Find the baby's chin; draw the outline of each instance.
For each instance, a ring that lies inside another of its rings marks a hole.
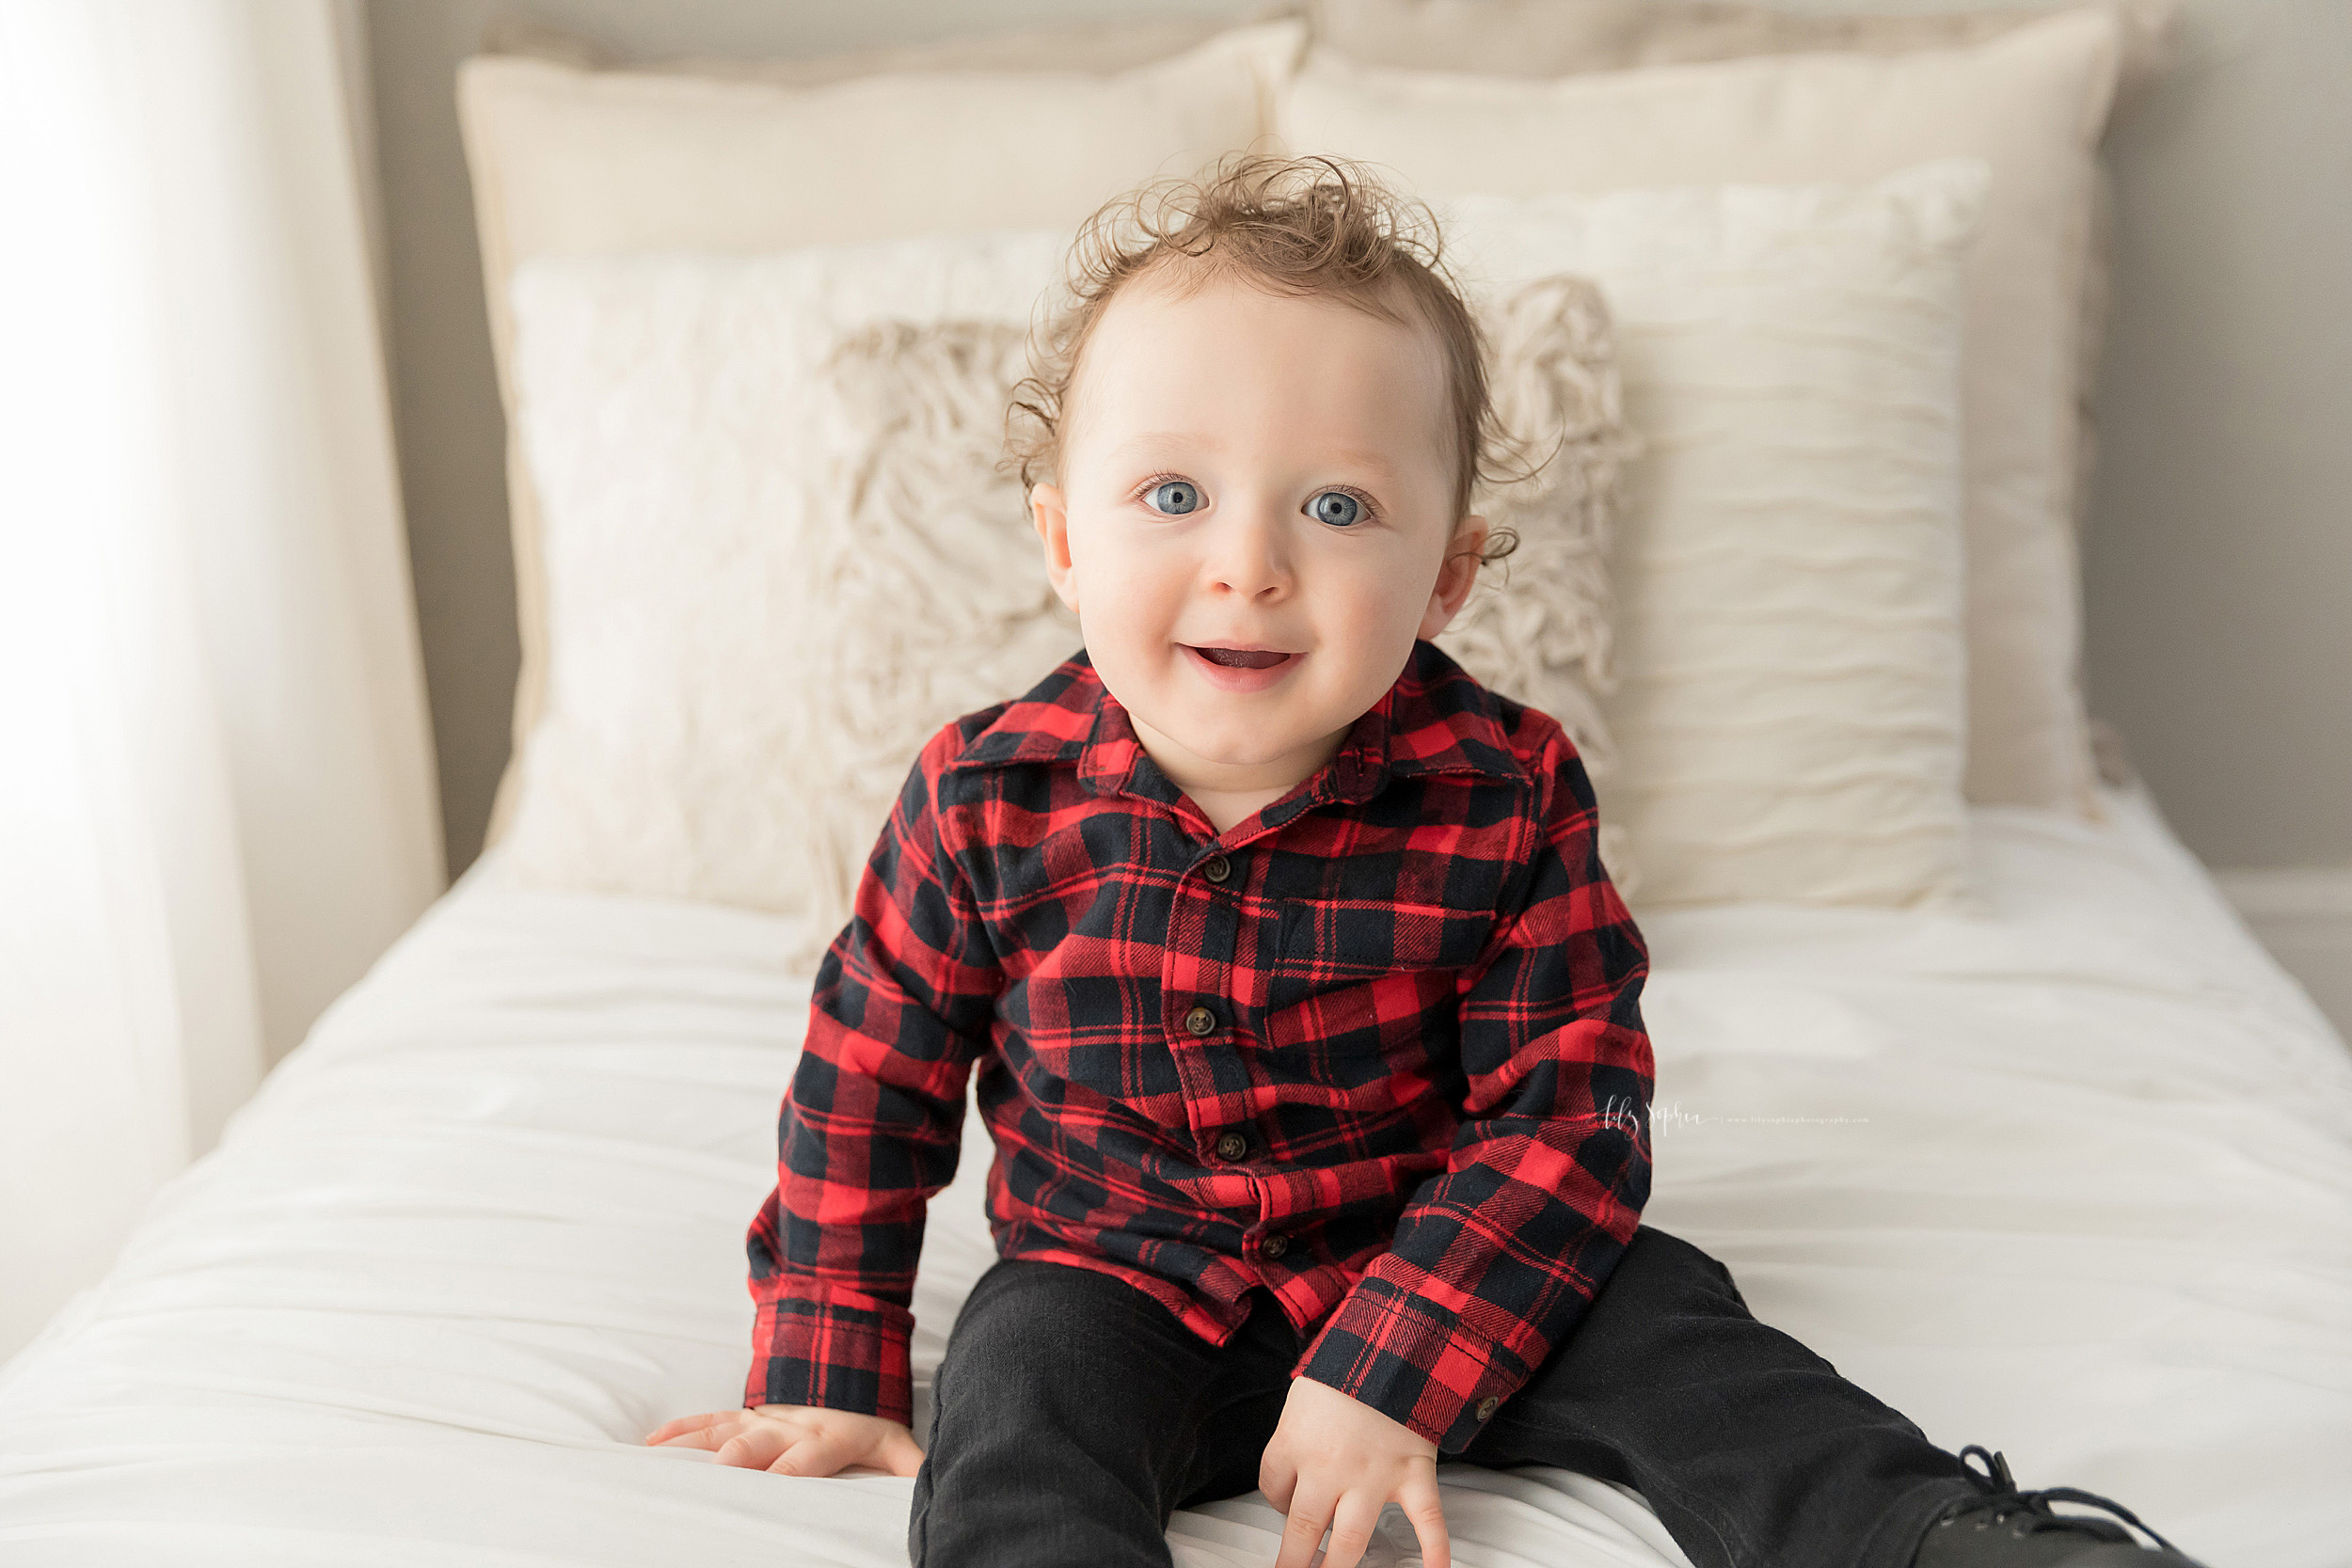
[[[1195,696],[1153,726],[1202,763],[1243,770],[1282,763],[1315,746],[1329,730],[1345,726],[1322,723],[1305,702],[1237,698],[1213,692]]]
[[[1200,762],[1238,769],[1264,767],[1279,762],[1306,744],[1306,737],[1282,735],[1270,745],[1261,741],[1249,744],[1221,744],[1214,739],[1188,738],[1180,726],[1171,736]]]

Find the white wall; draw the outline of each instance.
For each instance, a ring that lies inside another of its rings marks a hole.
[[[2352,7],[2342,0],[2197,0],[2183,14],[2178,66],[2117,131],[2110,154],[2120,181],[2115,329],[2100,392],[2103,434],[2088,563],[2090,689],[2094,705],[2122,731],[2177,829],[2208,863],[2225,866],[2352,865]]]

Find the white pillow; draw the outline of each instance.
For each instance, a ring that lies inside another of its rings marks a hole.
[[[1603,817],[1629,830],[1644,906],[1756,899],[1906,905],[1963,896],[1965,839],[1959,407],[1963,267],[1986,194],[1982,163],[1947,160],[1862,187],[1732,187],[1583,197],[1467,198],[1441,203],[1457,267],[1486,289],[1565,268],[1598,281],[1614,318],[1627,420],[1646,450],[1631,463],[1613,558],[1619,687],[1603,706],[1621,754],[1615,777],[1596,782]]]
[[[513,290],[518,439],[543,503],[548,648],[546,707],[518,757],[507,845],[516,876],[532,884],[644,893],[808,912],[807,818],[827,809],[827,781],[804,760],[832,754],[810,687],[834,668],[826,564],[858,543],[827,502],[825,361],[844,335],[878,320],[995,322],[1025,330],[1035,300],[1059,274],[1068,236],[1041,230],[824,247],[745,260],[691,255],[539,260],[518,268]],[[1079,644],[1073,629],[1026,652],[1015,695]],[[1031,581],[1049,599],[1041,563],[1027,562]]]
[[[1510,76],[1550,76],[1766,55],[1828,52],[1891,54],[1979,42],[2040,22],[2049,11],[2010,6],[1983,10],[1884,12],[1800,11],[1739,0],[1312,0],[1311,15],[1317,44],[1359,62],[1421,71],[1470,71]],[[2142,86],[2161,66],[2177,0],[2090,0],[2117,13],[2124,42],[2124,86]]]
[[[1965,424],[1970,800],[2098,814],[2094,777],[2077,677],[2081,617],[2072,522],[2083,286],[2096,144],[2114,88],[2120,49],[2118,19],[2103,10],[2065,12],[1974,46],[1887,55],[1801,54],[1535,81],[1428,73],[1350,65],[1318,52],[1286,89],[1279,127],[1294,151],[1330,151],[1389,166],[1424,195],[1576,193],[1745,182],[1780,184],[1866,182],[1938,156],[1980,157],[1994,169],[1982,236],[1968,263]]]
[[[713,77],[682,67],[600,71],[537,58],[478,56],[460,67],[457,99],[473,190],[493,343],[509,424],[508,491],[513,524],[521,657],[514,716],[516,758],[501,788],[493,837],[512,815],[520,752],[542,707],[547,655],[538,493],[517,439],[509,283],[520,264],[546,256],[703,250],[750,254],[934,232],[1072,228],[1099,204],[1149,177],[1189,173],[1268,129],[1271,93],[1304,44],[1304,24],[1287,21],[1232,29],[1171,58],[1101,74],[1081,68],[1126,61],[1167,31],[1133,38],[1031,38],[1019,43],[1034,69],[1007,69],[1001,47],[972,51],[971,61],[997,69],[944,71],[940,53],[815,62],[804,70]],[[834,80],[841,71],[914,62],[931,68]]]

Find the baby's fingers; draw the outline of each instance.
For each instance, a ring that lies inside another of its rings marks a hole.
[[[779,1443],[780,1456],[764,1466],[773,1473],[813,1478],[831,1477],[859,1457],[853,1450],[854,1441],[838,1433],[817,1431],[793,1441],[791,1433],[783,1434],[785,1441]]]
[[[1343,1497],[1329,1525],[1329,1542],[1322,1560],[1323,1568],[1358,1568],[1375,1535],[1383,1501],[1369,1491],[1353,1491]]]
[[[1451,1568],[1450,1543],[1438,1489],[1434,1481],[1409,1483],[1399,1491],[1397,1499],[1403,1512],[1415,1529],[1422,1551],[1424,1568]]]
[[[795,1431],[773,1421],[752,1421],[715,1447],[718,1463],[764,1470],[777,1467],[777,1461],[801,1434]]]
[[[1337,1498],[1315,1495],[1304,1481],[1296,1488],[1287,1516],[1274,1568],[1313,1568],[1319,1547],[1336,1508]]]
[[[716,1449],[748,1419],[748,1412],[737,1409],[677,1418],[664,1423],[646,1434],[644,1441],[647,1445],[660,1446],[676,1442],[689,1447]]]
[[[911,1433],[894,1431],[888,1433],[869,1455],[866,1462],[898,1476],[913,1477],[917,1474],[926,1457],[925,1450],[914,1442]]]

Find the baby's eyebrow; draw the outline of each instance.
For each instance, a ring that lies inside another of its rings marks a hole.
[[[1220,437],[1210,434],[1185,431],[1152,431],[1136,434],[1118,443],[1112,450],[1114,455],[1123,457],[1132,452],[1161,452],[1172,450],[1222,450],[1228,443]]]
[[[1351,467],[1371,469],[1384,478],[1393,478],[1398,470],[1386,454],[1367,449],[1345,448],[1336,450],[1330,454],[1337,460]]]
[[[1173,451],[1220,451],[1231,444],[1220,436],[1207,433],[1181,431],[1155,431],[1136,434],[1118,443],[1112,450],[1114,457],[1122,459],[1135,455],[1165,453]],[[1344,447],[1329,449],[1321,455],[1346,468],[1369,470],[1382,480],[1394,480],[1398,471],[1395,465],[1385,453],[1370,449]]]

